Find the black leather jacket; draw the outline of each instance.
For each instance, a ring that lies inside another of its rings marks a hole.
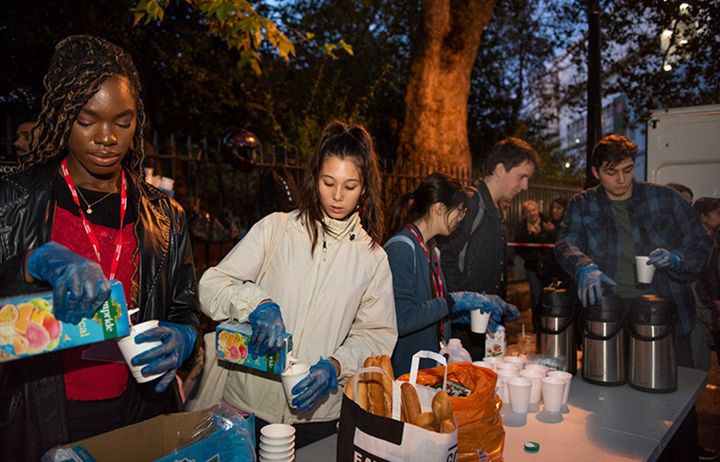
[[[155,319],[193,326],[200,340],[199,309],[195,271],[185,215],[177,203],[166,195],[143,182],[139,189],[129,180],[128,196],[130,204],[137,204],[136,239],[139,244],[139,292],[137,305],[140,309],[138,322]],[[0,365],[0,453],[12,460],[38,460],[45,450],[68,440],[64,405],[65,401],[63,373],[59,356],[52,353]],[[42,291],[49,287],[25,282],[23,274],[25,252],[49,241],[54,215],[54,184],[59,162],[50,163],[0,179],[0,296]],[[176,382],[165,393],[153,395],[152,401],[165,401],[165,405],[158,407],[164,412],[181,409]],[[144,397],[132,402],[138,407],[136,414],[140,419],[146,417]]]

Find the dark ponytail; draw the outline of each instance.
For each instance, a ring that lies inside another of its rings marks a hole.
[[[443,203],[449,211],[462,206],[469,206],[469,190],[457,180],[441,173],[432,173],[423,179],[419,186],[412,192],[404,194],[397,199],[394,206],[391,224],[391,230],[392,234],[399,232],[405,224],[413,222],[427,215],[432,205],[436,203]]]

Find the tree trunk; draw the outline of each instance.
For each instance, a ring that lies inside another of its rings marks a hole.
[[[472,162],[467,131],[468,117],[467,105],[471,82],[471,74],[481,40],[481,34],[490,17],[495,0],[424,0],[423,5],[423,32],[414,52],[405,98],[405,118],[399,135],[398,162],[400,168],[418,164],[434,166],[434,170],[447,170],[449,166],[470,170]]]

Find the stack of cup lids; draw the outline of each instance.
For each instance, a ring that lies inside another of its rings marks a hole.
[[[270,424],[263,427],[260,432],[261,433],[259,446],[260,462],[268,461],[269,462],[292,462],[295,458],[295,452],[294,448],[295,442],[295,428],[290,425],[284,424]]]

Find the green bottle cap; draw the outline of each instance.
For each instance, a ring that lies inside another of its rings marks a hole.
[[[539,452],[540,447],[539,443],[533,441],[529,441],[524,443],[524,451],[530,453],[535,453]]]

